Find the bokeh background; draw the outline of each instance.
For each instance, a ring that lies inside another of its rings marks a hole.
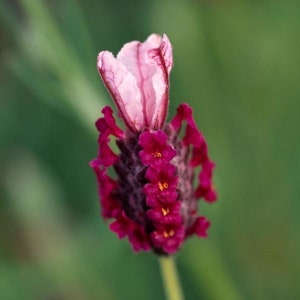
[[[187,102],[194,107],[197,122],[207,138],[212,159],[217,163],[215,181],[220,200],[212,206],[201,202],[201,210],[212,222],[209,239],[188,241],[177,256],[178,267],[187,299],[233,300],[238,299],[300,299],[300,241],[299,237],[300,221],[299,181],[300,155],[299,123],[300,103],[300,2],[291,0],[280,1],[230,0],[164,0],[142,1],[92,0],[84,1],[0,0],[0,169],[0,300],[127,299],[165,299],[156,257],[150,253],[134,254],[126,240],[119,241],[100,217],[95,177],[88,163],[97,153],[97,135],[94,125],[102,107],[111,101],[97,74],[95,63],[97,52],[108,49],[116,54],[124,43],[133,40],[144,41],[150,33],[167,33],[173,45],[175,63],[171,78],[171,92],[170,115],[174,113],[179,102]]]

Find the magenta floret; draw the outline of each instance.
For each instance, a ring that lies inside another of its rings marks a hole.
[[[171,160],[176,154],[176,150],[171,147],[167,142],[168,136],[162,131],[156,131],[151,133],[149,132],[144,132],[140,134],[139,139],[139,145],[144,149],[139,152],[140,159],[145,166],[150,166],[155,169],[160,169],[163,165]]]

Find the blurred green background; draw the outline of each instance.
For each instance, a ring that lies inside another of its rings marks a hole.
[[[94,125],[102,107],[112,103],[97,74],[95,63],[98,51],[107,49],[117,53],[124,43],[133,40],[144,41],[150,33],[167,33],[173,45],[175,63],[171,78],[170,116],[180,102],[188,102],[193,106],[198,124],[207,138],[212,159],[217,163],[215,179],[220,201],[212,205],[201,203],[201,210],[212,222],[209,240],[190,239],[177,256],[178,267],[187,299],[300,299],[300,241],[299,237],[300,223],[299,181],[300,158],[299,124],[300,106],[300,2],[291,0],[282,1],[178,0],[129,1],[103,0],[74,1],[0,0],[0,47],[1,54],[0,90],[0,299],[8,300],[39,299],[102,299],[155,300],[165,299],[156,257],[150,253],[133,254],[127,240],[120,241],[112,234],[99,216],[98,196],[94,174],[87,164],[97,153],[97,135]]]

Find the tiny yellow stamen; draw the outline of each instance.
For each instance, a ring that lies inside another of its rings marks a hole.
[[[162,156],[161,152],[157,151],[154,153],[151,154],[156,158],[158,157],[161,158]]]
[[[174,234],[174,230],[170,229],[171,230],[165,230],[163,233],[164,238],[172,237]]]
[[[163,182],[159,182],[158,185],[160,190],[163,191],[163,190],[168,188],[168,183],[165,182],[161,183]]]
[[[166,216],[169,212],[169,208],[163,208],[161,209],[163,216]]]

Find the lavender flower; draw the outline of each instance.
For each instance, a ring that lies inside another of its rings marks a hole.
[[[198,215],[197,202],[201,198],[208,202],[216,201],[217,196],[212,184],[212,172],[215,164],[209,159],[207,145],[193,118],[192,109],[186,104],[180,105],[174,118],[167,124],[166,119],[169,100],[169,75],[173,64],[172,47],[167,36],[152,35],[143,43],[135,41],[125,44],[116,58],[108,51],[99,52],[97,68],[118,110],[125,125],[125,130],[120,129],[115,122],[112,109],[108,106],[102,109],[103,116],[95,123],[99,133],[99,149],[97,157],[90,164],[96,173],[103,218],[115,220],[109,226],[121,239],[127,236],[135,251],[152,249],[156,254],[172,254],[179,250],[186,238],[194,234],[200,237],[206,237],[210,222],[204,217]],[[118,154],[114,153],[110,147],[110,136],[114,136],[119,150]],[[195,185],[194,180],[199,166],[201,167]],[[110,169],[114,170],[115,176],[107,175]]]

